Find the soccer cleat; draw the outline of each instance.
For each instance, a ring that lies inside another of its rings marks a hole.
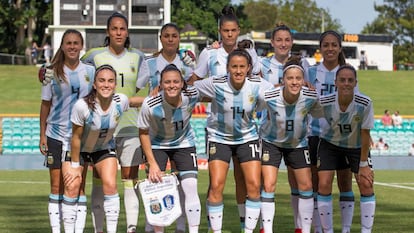
[[[302,233],[302,230],[300,228],[296,228],[295,231],[295,233]]]

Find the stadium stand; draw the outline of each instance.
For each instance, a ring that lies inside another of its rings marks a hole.
[[[0,134],[1,144],[1,154],[8,155],[41,155],[38,148],[39,142],[39,136],[40,126],[38,117],[2,117]],[[380,119],[375,119],[374,128],[371,132],[373,142],[377,142],[379,138],[383,138],[384,140],[389,146],[389,150],[379,150],[375,149],[371,150],[372,156],[406,156],[411,145],[414,141],[414,119],[404,119],[403,124],[399,127],[391,127],[393,126],[384,127],[381,123]],[[199,158],[206,158],[205,130],[206,122],[205,115],[200,115],[196,114],[190,122],[195,132],[197,153]]]

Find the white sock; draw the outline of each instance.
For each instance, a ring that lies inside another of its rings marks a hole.
[[[314,210],[314,203],[313,194],[312,190],[308,191],[299,191],[300,195],[299,194],[298,206],[298,210],[300,219],[300,223],[302,231],[302,233],[310,233],[312,224],[312,217]]]
[[[104,195],[104,204],[103,202],[105,214],[106,219],[107,233],[116,233],[117,231],[117,225],[119,216],[120,208],[120,201],[119,194],[117,193],[113,195]]]
[[[71,198],[64,195],[63,197],[62,208],[62,216],[64,225],[64,229],[66,233],[71,233],[75,232],[75,224],[77,217],[77,202],[78,198]]]
[[[186,231],[187,217],[185,213],[185,211],[182,211],[182,213],[180,217],[176,220],[176,232],[179,231],[187,232]],[[180,199],[180,205],[182,210],[186,210],[185,209],[185,195],[182,188],[182,185],[179,185],[178,188]]]
[[[256,227],[257,223],[260,213],[261,203],[260,199],[252,199],[248,198],[246,201],[246,208],[245,227],[245,233],[252,233]]]
[[[261,195],[261,213],[262,223],[263,229],[265,233],[272,233],[273,231],[273,223],[275,212],[275,202],[274,193],[268,193],[262,190]]]
[[[348,191],[350,192],[341,192],[340,195],[340,201],[339,203],[341,211],[341,213],[342,233],[350,233],[352,224],[354,209],[354,195],[352,191]]]
[[[320,219],[321,224],[324,233],[333,233],[333,212],[332,199],[332,195],[328,195],[324,196],[322,195],[318,195],[318,208]]]
[[[103,232],[104,223],[104,219],[105,215],[103,206],[104,198],[103,190],[102,185],[102,180],[98,178],[93,177],[91,196],[91,201],[92,209],[91,207],[92,216],[92,220],[95,231],[95,233],[99,232]]]
[[[127,228],[127,232],[136,232],[137,222],[138,222],[139,208],[139,202],[137,190],[134,187],[134,181],[129,179],[126,179],[122,180],[124,188],[124,202],[126,218]]]
[[[223,202],[214,203],[210,202],[207,199],[207,211],[209,218],[210,222],[210,226],[214,233],[221,233],[222,228],[223,214],[224,205]]]
[[[63,199],[63,196],[56,194],[49,194],[48,210],[49,214],[50,225],[52,230],[52,233],[60,233],[60,229],[61,227],[60,223],[61,219],[61,203]]]
[[[361,233],[371,233],[373,225],[375,213],[376,203],[376,199],[374,194],[370,195],[372,196],[361,196],[360,200],[361,220]]]
[[[295,229],[301,229],[300,220],[298,212],[298,206],[299,194],[299,190],[297,189],[292,189],[291,187],[291,206],[293,210],[293,214]]]
[[[314,229],[314,233],[323,233],[321,224],[320,217],[318,209],[318,203],[317,199],[318,195],[317,192],[315,192],[313,193],[314,199],[314,207],[312,219],[312,224]]]
[[[85,228],[87,213],[87,199],[85,195],[79,196],[79,197],[77,205],[77,215],[75,225],[75,233],[83,233]]]
[[[201,212],[201,205],[200,200],[198,195],[197,184],[197,174],[193,173],[187,173],[183,175],[180,174],[182,188],[185,195],[185,213],[186,215],[190,233],[197,233],[200,224]]]

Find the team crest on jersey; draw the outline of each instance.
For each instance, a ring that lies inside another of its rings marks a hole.
[[[183,68],[181,68],[181,72],[183,77],[187,76],[186,75],[186,70]]]
[[[174,208],[175,204],[175,200],[173,195],[166,195],[163,199],[163,203],[165,208],[168,210],[170,210]]]
[[[209,148],[209,155],[214,155],[216,152],[216,145],[214,143],[210,143]]]
[[[135,65],[132,63],[130,65],[131,72],[135,73],[136,71]]]
[[[354,118],[354,121],[358,122],[362,121],[361,120],[360,116],[356,115]]]
[[[155,199],[151,199],[150,202],[150,209],[152,214],[157,214],[161,213],[162,208],[161,204],[156,197]]]
[[[88,74],[85,74],[85,80],[88,82],[90,82],[90,78]]]
[[[270,157],[269,151],[264,151],[262,157],[262,161],[267,162],[269,161]]]
[[[248,98],[249,99],[249,103],[253,104],[255,96],[254,98],[254,95],[250,94]]]

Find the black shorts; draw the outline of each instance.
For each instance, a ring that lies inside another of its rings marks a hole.
[[[82,162],[91,162],[94,164],[96,164],[101,161],[107,158],[111,158],[112,157],[117,158],[116,154],[114,150],[99,150],[101,151],[91,152],[93,153],[82,152],[80,153]]]
[[[337,146],[330,143],[321,138],[320,143],[318,150],[318,170],[322,171],[325,170],[340,170],[350,168],[353,173],[358,173],[359,169],[359,165],[361,152],[361,148],[346,148]],[[369,165],[372,169],[372,162],[369,154],[368,161]]]
[[[224,162],[230,163],[232,156],[236,156],[240,163],[251,161],[261,161],[261,146],[258,140],[254,140],[243,144],[233,145],[223,144],[215,142],[208,142],[208,146],[207,151],[208,151],[209,161],[216,160],[226,161]]]
[[[198,171],[197,157],[196,152],[196,147],[188,147],[190,148],[168,149],[153,149],[153,153],[156,161],[162,171],[165,171],[168,159],[175,162],[176,170],[179,171]]]
[[[311,165],[315,166],[317,165],[318,157],[318,150],[319,142],[320,138],[317,136],[309,136],[308,139],[308,146],[311,163]]]
[[[52,169],[60,169],[62,165],[63,153],[62,148],[63,144],[62,141],[57,140],[49,137],[47,137],[47,143],[48,151],[46,156],[45,157],[44,165],[49,168]]]
[[[286,166],[289,166],[295,169],[305,168],[310,167],[310,163],[311,163],[308,149],[306,147],[302,148],[282,148],[275,145],[269,142],[263,141],[262,158],[262,165],[270,165],[279,168],[283,156]]]

